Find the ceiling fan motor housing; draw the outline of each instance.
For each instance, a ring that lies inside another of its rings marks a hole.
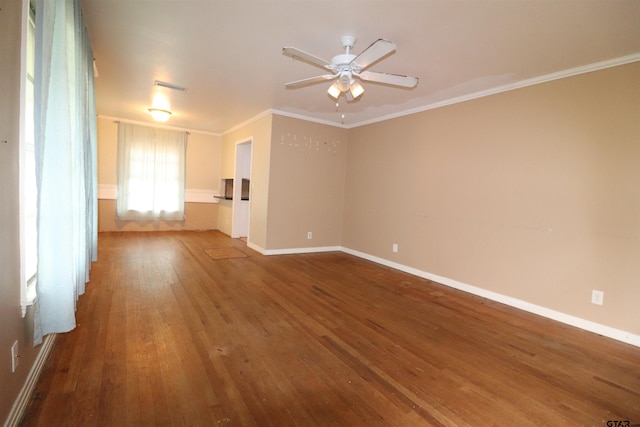
[[[353,80],[351,71],[347,69],[340,71],[340,73],[338,79],[338,83],[339,89],[343,92],[348,91],[349,87]]]
[[[350,54],[341,54],[334,56],[331,61],[332,65],[337,67],[344,66],[348,66],[356,57],[356,55]]]
[[[345,54],[340,54],[333,57],[331,61],[333,70],[338,76],[338,86],[341,92],[346,92],[353,82],[353,74],[359,72],[359,66],[355,63],[351,62],[356,58],[356,55],[347,53]]]

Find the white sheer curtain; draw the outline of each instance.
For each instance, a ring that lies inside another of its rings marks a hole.
[[[120,123],[118,130],[117,169],[117,218],[125,220],[151,220],[155,219],[172,220],[184,220],[185,166],[187,133],[124,123]]]
[[[75,306],[78,296],[84,293],[92,261],[97,259],[97,161],[96,118],[93,73],[93,55],[80,8],[79,0],[37,0],[36,5],[35,131],[36,175],[38,190],[38,260],[36,309],[34,323],[34,344],[40,343],[43,335],[55,332],[65,332],[75,328]]]

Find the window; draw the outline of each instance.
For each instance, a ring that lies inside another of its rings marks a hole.
[[[21,302],[23,318],[26,313],[26,307],[33,304],[36,294],[36,288],[35,284],[38,258],[37,251],[37,189],[35,171],[35,157],[34,96],[35,92],[34,83],[35,57],[35,14],[33,4],[27,0],[23,4],[24,10],[22,53],[22,71],[21,120],[20,127],[21,131],[20,146],[20,212]]]
[[[184,220],[184,193],[185,183],[186,133],[175,131],[120,123],[118,130],[117,182],[118,187],[117,206],[117,218],[127,220],[148,220],[153,219]]]

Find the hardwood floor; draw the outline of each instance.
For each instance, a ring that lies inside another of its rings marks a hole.
[[[247,248],[245,243],[216,232],[159,232],[155,233],[102,233],[99,237],[99,261],[94,265],[86,293],[78,302],[77,329],[59,336],[26,412],[22,426],[436,426],[532,425],[543,426],[606,426],[608,420],[627,420],[640,425],[640,349],[589,333],[338,252],[265,257]],[[233,247],[247,257],[212,259],[204,250]]]

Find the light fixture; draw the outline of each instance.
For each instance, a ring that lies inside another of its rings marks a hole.
[[[166,122],[170,118],[172,114],[169,101],[167,97],[164,93],[158,91],[155,93],[151,107],[148,108],[148,112],[152,115],[153,119],[159,122]]]
[[[338,82],[334,82],[329,88],[328,91],[329,95],[336,99],[337,100],[341,93],[341,91],[338,86]]]
[[[339,74],[338,80],[331,85],[328,90],[328,94],[337,100],[342,93],[349,91],[354,100],[364,93],[364,89],[362,85],[354,79],[349,71],[344,71]]]
[[[152,108],[148,108],[149,113],[151,114],[154,120],[161,122],[166,122],[170,117],[172,113],[170,110],[158,108],[150,107]]]
[[[352,96],[354,99],[359,97],[363,92],[364,94],[364,89],[361,84],[356,81],[353,81],[350,86],[350,92]]]

